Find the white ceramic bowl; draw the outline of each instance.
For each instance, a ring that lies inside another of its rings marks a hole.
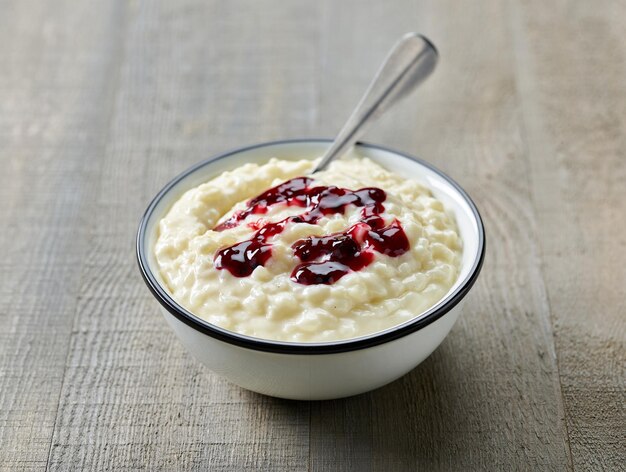
[[[170,295],[159,275],[152,249],[157,235],[158,222],[185,191],[226,171],[251,161],[263,163],[273,157],[284,159],[317,158],[330,145],[330,140],[303,139],[265,143],[228,152],[199,163],[174,179],[161,190],[150,204],[141,221],[137,238],[137,257],[144,280],[161,305],[164,316],[185,347],[199,360],[216,373],[244,388],[276,397],[312,400],[339,398],[354,395],[380,387],[407,373],[420,363],[441,343],[459,316],[463,299],[475,281],[481,269],[485,248],[484,228],[476,207],[460,186],[440,171],[425,162],[405,154],[371,144],[359,143],[357,150],[388,169],[423,182],[455,215],[464,244],[460,276],[446,296],[429,310],[402,324],[367,336],[328,343],[298,343],[274,341],[245,336],[208,323],[179,305]]]

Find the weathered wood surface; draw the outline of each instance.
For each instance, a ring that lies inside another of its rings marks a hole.
[[[626,8],[621,2],[542,2],[526,0],[394,2],[150,1],[37,2],[21,1],[0,2],[0,198],[0,470],[621,470],[626,462],[626,291],[626,41]],[[421,155],[452,175],[469,191],[482,211],[489,239],[484,270],[466,305],[466,312],[441,347],[413,372],[383,389],[353,398],[329,402],[287,402],[246,392],[212,375],[186,353],[163,322],[134,265],[133,238],[140,215],[151,196],[173,175],[208,155],[243,144],[286,137],[332,135],[343,122],[392,42],[408,29],[424,32],[436,42],[443,56],[437,73],[420,92],[375,126],[368,139]]]

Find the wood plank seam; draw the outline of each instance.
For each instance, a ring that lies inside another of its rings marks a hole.
[[[113,78],[110,82],[112,85],[109,89],[106,95],[109,99],[105,101],[108,105],[104,122],[104,132],[101,137],[102,141],[100,144],[103,155],[106,150],[113,120],[115,113],[116,97],[119,90],[119,86],[121,70],[124,62],[125,43],[126,33],[128,26],[127,3],[117,1],[118,5],[122,5],[123,10],[122,14],[122,25],[121,32],[116,37],[117,42],[116,46],[113,50],[113,54],[116,58],[114,67],[108,69],[113,71]],[[61,385],[59,389],[56,402],[57,406],[55,417],[51,431],[50,440],[45,470],[49,472],[55,436],[57,431],[62,396],[66,385],[66,374],[72,350],[72,342],[76,333],[75,325],[81,305],[76,302],[71,322],[73,327],[70,333],[69,339],[66,347],[65,360],[62,372],[62,378]],[[86,263],[84,260],[80,268],[81,275],[80,280],[84,280],[85,267]],[[77,296],[80,297],[80,290]]]
[[[513,57],[516,94],[519,110],[520,133],[522,137],[524,164],[528,170],[530,166],[530,156],[529,135],[527,118],[524,112],[524,101],[520,95],[520,78],[522,74],[520,70],[520,54],[526,53],[525,49],[526,45],[522,43],[522,27],[519,12],[515,11],[512,3],[516,0],[509,0],[507,3],[508,17],[511,28],[511,35],[513,46]],[[560,408],[563,413],[563,426],[566,436],[568,450],[569,466],[570,470],[574,470],[574,465],[569,427],[566,418],[568,413],[566,407],[561,376],[560,360],[555,337],[555,325],[550,295],[543,272],[543,257],[542,242],[535,231],[534,238],[540,253],[538,257],[541,263],[542,279],[541,283],[544,288],[547,305],[549,311],[547,315],[550,323],[552,338],[551,347],[554,355],[560,400]],[[532,177],[530,171],[526,171],[526,175],[528,182],[529,197],[534,210],[536,207],[536,198],[531,181]]]

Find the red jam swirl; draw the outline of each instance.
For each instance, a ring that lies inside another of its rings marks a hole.
[[[302,262],[296,266],[291,275],[293,281],[305,285],[332,284],[351,271],[357,271],[371,264],[374,259],[373,250],[391,257],[400,256],[409,250],[409,242],[399,221],[395,219],[388,225],[380,214],[384,211],[383,203],[386,199],[386,193],[380,188],[364,188],[354,191],[333,186],[321,186],[311,187],[312,179],[307,177],[297,177],[270,189],[247,202],[246,208],[237,212],[227,220],[215,227],[214,231],[222,231],[237,226],[251,214],[266,214],[269,207],[278,204],[305,208],[302,214],[288,217],[278,222],[265,224],[260,227],[258,221],[249,224],[257,230],[251,238],[220,250],[216,254],[214,261],[216,269],[226,269],[236,277],[249,276],[256,267],[265,265],[271,256],[272,246],[267,240],[282,232],[288,223],[304,223],[315,224],[321,217],[334,214],[343,214],[348,205],[362,207],[360,221],[345,231],[321,237],[314,236],[296,241],[292,246],[294,253]]]

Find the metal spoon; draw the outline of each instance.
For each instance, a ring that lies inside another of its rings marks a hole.
[[[416,33],[406,33],[396,44],[390,52],[359,103],[313,172],[317,172],[326,168],[332,159],[343,154],[355,144],[366,124],[376,119],[390,107],[408,95],[419,84],[429,76],[434,69],[438,58],[438,53],[434,45],[425,37]]]

